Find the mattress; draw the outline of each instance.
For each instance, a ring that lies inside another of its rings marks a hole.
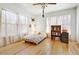
[[[36,44],[37,44],[43,40],[46,36],[46,34],[38,34],[40,35],[33,34],[29,34],[31,35],[24,36],[25,41],[32,42]]]

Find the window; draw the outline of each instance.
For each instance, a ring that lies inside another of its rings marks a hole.
[[[17,15],[17,14],[10,11],[4,10],[2,10],[1,21],[1,28],[0,26],[1,30],[0,28],[1,34],[0,32],[1,36],[15,36],[20,34],[21,36],[22,33],[27,31],[27,17],[25,16]]]
[[[5,16],[5,12],[6,11],[2,10],[1,20],[1,24],[0,28],[2,29],[0,29],[1,33],[0,31],[1,35],[0,36],[4,37],[5,35],[6,37],[6,29],[4,28],[6,28],[5,24],[6,26]]]
[[[61,25],[62,29],[61,27],[62,30],[64,28],[68,30],[69,34],[71,34],[70,27],[71,23],[70,25],[71,15],[60,15],[62,16],[58,16],[48,17],[47,20],[47,33],[50,33],[51,29],[51,25]]]
[[[25,16],[19,15],[19,19],[18,30],[20,35],[21,35],[27,32],[27,17]]]
[[[7,11],[6,12],[6,20],[5,18],[6,22],[6,26],[7,36],[13,36],[17,34],[17,23],[16,25],[17,21],[17,15],[14,13]]]

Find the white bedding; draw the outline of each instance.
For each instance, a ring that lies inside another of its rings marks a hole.
[[[24,38],[26,41],[33,42],[37,44],[41,41],[46,37],[46,34],[42,33],[43,34],[35,35],[37,34],[33,34],[25,36],[24,37]]]

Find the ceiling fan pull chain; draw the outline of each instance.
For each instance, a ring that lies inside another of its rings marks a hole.
[[[44,18],[45,17],[44,13],[45,5],[42,6],[43,9],[42,14],[43,12],[42,17]]]

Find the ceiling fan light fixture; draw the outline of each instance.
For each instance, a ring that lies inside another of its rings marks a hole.
[[[41,5],[42,9],[43,9],[42,14],[43,19],[45,16],[44,14],[46,13],[44,12],[45,8],[49,5],[55,5],[57,3],[35,3],[32,5]]]

